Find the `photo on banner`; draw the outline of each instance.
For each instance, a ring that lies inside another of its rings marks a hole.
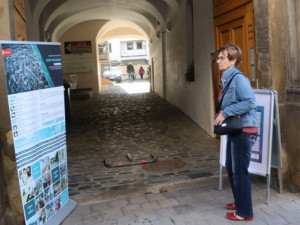
[[[0,41],[2,50],[2,57],[7,90],[8,100],[13,137],[19,183],[26,225],[45,224],[50,219],[69,201],[68,186],[66,131],[64,101],[64,94],[62,70],[61,50],[59,43],[41,42],[30,42]]]

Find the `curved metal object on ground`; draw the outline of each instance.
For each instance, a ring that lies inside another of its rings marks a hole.
[[[135,161],[132,156],[128,153],[126,155],[129,160],[129,162],[112,163],[109,163],[108,158],[104,158],[105,167],[106,165],[109,168],[116,167],[133,166],[131,165],[145,164],[152,163],[157,161],[157,158],[155,154],[154,153],[150,153],[151,159],[141,160],[137,160]]]

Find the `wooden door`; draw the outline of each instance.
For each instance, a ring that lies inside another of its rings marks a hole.
[[[15,31],[15,40],[21,41],[25,41],[26,39],[26,27],[25,8],[25,4],[24,0],[14,0],[14,13]]]
[[[253,4],[252,0],[243,0],[239,1],[233,0],[214,0],[214,15],[215,37],[216,42],[215,45],[217,49],[223,45],[232,43],[238,45],[241,49],[243,54],[242,57],[242,62],[240,66],[240,70],[248,77],[251,84],[253,88],[256,88],[257,70],[255,47],[254,19],[253,10]],[[213,74],[213,78],[214,82],[220,82],[221,73],[218,71]],[[220,89],[218,84],[214,84],[215,89],[214,90],[215,100],[219,93]],[[213,60],[213,64],[217,63]],[[213,65],[214,69],[217,65]]]

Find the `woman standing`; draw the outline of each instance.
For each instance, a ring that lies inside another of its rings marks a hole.
[[[140,73],[141,80],[143,80],[143,76],[145,72],[144,68],[141,66],[139,70],[139,75]]]
[[[238,68],[240,64],[242,53],[239,47],[233,44],[229,44],[221,47],[218,51],[217,63],[219,68],[222,71],[221,84],[223,89],[233,76],[235,76],[225,94],[220,108],[221,110],[218,114],[214,122],[215,125],[219,125],[228,117],[237,115],[241,115],[243,128],[243,132],[228,135],[226,150],[226,167],[230,184],[232,189],[234,199],[234,203],[230,203],[226,205],[226,208],[230,210],[237,210],[233,213],[227,213],[226,217],[231,220],[239,221],[248,220],[253,220],[253,213],[251,191],[251,181],[248,169],[250,163],[252,147],[256,140],[258,131],[256,113],[256,102],[254,93],[248,79],[244,74],[240,72]]]

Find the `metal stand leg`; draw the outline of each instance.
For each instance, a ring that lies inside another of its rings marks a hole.
[[[219,191],[223,190],[222,189],[223,183],[223,178],[222,180],[223,176],[222,171],[222,166],[220,166],[220,170],[219,183]]]
[[[271,179],[271,177],[268,173],[267,176],[266,175],[267,179],[266,196],[266,200],[265,204],[268,204],[269,203],[270,195],[270,185],[271,181],[270,183]]]
[[[283,193],[282,178],[282,169],[280,168],[278,168],[278,172],[279,184],[279,193],[283,194],[281,193]]]

